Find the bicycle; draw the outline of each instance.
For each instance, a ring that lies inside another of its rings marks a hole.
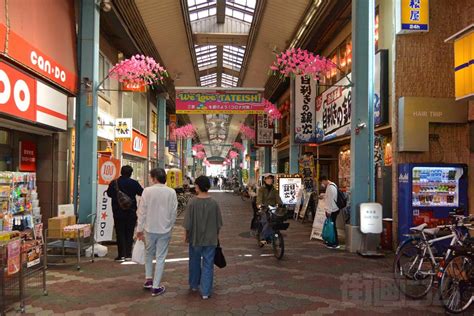
[[[241,187],[240,190],[240,196],[243,201],[249,201],[251,198],[250,193],[248,187]]]
[[[287,230],[289,226],[289,223],[284,223],[287,219],[287,211],[285,207],[271,206],[263,206],[260,211],[255,218],[255,235],[257,242],[258,247],[261,248],[265,246],[265,244],[270,243],[272,244],[273,252],[276,259],[280,260],[283,258],[285,250],[284,238],[281,232],[283,230]],[[261,237],[263,229],[263,226],[261,222],[261,216],[267,216],[267,220],[270,224],[273,231],[268,241],[262,241]]]
[[[194,195],[192,191],[193,190],[188,190],[181,188],[176,188],[175,190],[177,194],[178,205],[177,208],[177,216],[179,217],[185,210],[188,203],[192,198]]]
[[[467,310],[471,305],[474,299],[474,242],[472,239],[468,239],[463,246],[454,246],[450,248],[453,250],[454,254],[447,263],[440,280],[439,291],[441,300],[446,310],[451,313],[461,313]]]
[[[453,224],[439,226],[435,228],[427,228],[428,224],[423,224],[409,229],[415,234],[409,236],[407,240],[401,243],[396,252],[394,263],[394,278],[399,290],[407,296],[413,299],[419,299],[427,295],[433,286],[436,277],[440,276],[446,263],[452,254],[452,250],[448,248],[444,256],[435,257],[436,250],[435,245],[446,240],[451,240],[450,246],[458,245],[462,245],[468,234],[466,227],[471,226],[464,223],[465,220],[470,218],[458,215],[453,215]],[[437,237],[437,234],[443,229],[448,229],[452,232],[445,236]]]

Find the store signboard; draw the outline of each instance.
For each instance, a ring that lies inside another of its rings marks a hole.
[[[77,70],[77,59],[75,6],[74,1],[61,1],[61,5],[57,5],[57,1],[48,0],[44,1],[29,1],[25,11],[25,1],[3,1],[2,9],[9,14],[0,16],[0,53],[7,56],[45,78],[74,94],[77,90],[78,83]],[[54,21],[54,27],[51,27],[50,21]]]
[[[360,214],[361,232],[365,234],[379,234],[383,232],[382,220],[383,214],[382,209],[382,205],[378,203],[362,203],[360,206]]]
[[[0,86],[4,87],[0,93],[0,112],[20,119],[42,124],[62,130],[67,130],[67,115],[68,99],[66,95],[23,72],[0,60]]]
[[[279,175],[278,180],[278,188],[279,194],[283,204],[288,205],[295,205],[297,202],[297,197],[298,193],[302,187],[302,178],[299,176]]]
[[[316,115],[314,106],[316,97],[316,83],[310,76],[298,76],[294,79],[295,81],[293,94],[294,96],[293,100],[295,108],[294,123],[295,121],[295,143],[315,143],[317,139],[316,128]]]
[[[308,155],[304,154],[299,160],[299,173],[303,178],[304,187],[312,191],[314,187],[314,179],[316,174],[315,169],[314,159],[313,155]]]
[[[115,133],[114,135],[115,141],[123,141],[123,142],[131,140],[133,136],[132,119],[133,118],[118,118],[116,119],[115,120],[115,125],[114,129]]]
[[[169,116],[168,135],[168,151],[171,153],[175,153],[178,151],[177,148],[177,138],[176,134],[177,120],[177,116],[175,115],[171,115]]]
[[[444,41],[447,42],[453,42],[454,46],[454,67],[455,89],[455,94],[456,100],[459,100],[467,98],[472,98],[474,94],[474,23],[458,32]]]
[[[97,118],[98,122],[97,127],[97,136],[106,140],[113,141],[115,140],[115,120],[111,115],[104,111],[100,109],[98,109],[98,114]]]
[[[119,177],[120,165],[120,160],[108,157],[99,157],[98,166],[98,177],[97,200],[97,210],[96,229],[95,234],[97,242],[112,240],[114,223],[111,201],[106,192],[110,183],[111,182]]]
[[[397,21],[396,30],[397,34],[405,34],[417,32],[429,32],[429,0],[397,0],[396,5]]]
[[[182,88],[176,87],[176,113],[179,114],[259,114],[264,113],[264,108],[262,92],[249,89],[249,91],[242,91],[223,90],[195,88]]]
[[[122,89],[123,91],[132,92],[136,92],[145,93],[146,91],[146,85],[144,82],[140,82],[124,81],[122,84]]]
[[[274,131],[272,122],[269,119],[268,115],[264,114],[259,114],[257,115],[256,124],[256,146],[273,146],[274,142]]]
[[[316,125],[317,143],[322,143],[343,136],[349,135],[351,130],[351,113],[352,103],[351,74],[340,80],[333,86],[325,91],[317,98],[316,105]],[[388,50],[379,50],[375,56],[374,81],[374,126],[380,126],[388,123]]]
[[[135,130],[133,130],[133,133],[132,140],[127,141],[123,142],[123,153],[147,159],[148,157],[148,141],[147,137]]]
[[[19,158],[19,171],[26,172],[36,172],[36,166],[37,148],[35,143],[31,141],[20,141],[19,144],[20,149],[19,152],[20,157]]]
[[[151,143],[150,147],[151,153],[151,158],[157,159],[157,143],[158,142],[154,141],[149,142]]]

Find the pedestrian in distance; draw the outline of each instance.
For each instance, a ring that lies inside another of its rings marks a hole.
[[[157,296],[162,294],[167,290],[161,284],[164,267],[172,232],[176,219],[178,202],[175,190],[165,185],[167,177],[164,169],[159,168],[151,170],[150,177],[152,185],[144,189],[138,210],[137,239],[144,241],[146,249],[145,260],[145,269],[146,279],[144,285],[144,289],[151,289],[152,296]],[[156,267],[153,275],[153,261],[156,257]]]
[[[184,223],[184,227],[186,231],[186,242],[189,243],[189,280],[190,290],[194,292],[200,290],[202,299],[207,300],[212,294],[214,270],[214,259],[217,246],[219,242],[219,233],[223,223],[220,208],[218,204],[209,194],[210,182],[208,177],[201,176],[196,179],[195,184],[197,196],[191,200],[188,205]]]
[[[115,260],[116,262],[130,261],[132,255],[133,237],[135,228],[137,221],[137,217],[136,213],[137,209],[137,201],[136,196],[141,196],[143,191],[142,186],[135,180],[131,178],[134,169],[128,165],[121,167],[121,176],[117,179],[111,182],[107,190],[107,194],[112,200],[112,208],[117,241],[118,254]]]

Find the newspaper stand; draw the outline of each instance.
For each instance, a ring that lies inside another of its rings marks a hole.
[[[43,242],[29,249],[24,248],[23,241],[20,253],[20,267],[17,273],[10,275],[8,273],[8,243],[0,244],[0,267],[1,271],[0,276],[0,315],[5,315],[9,311],[15,310],[18,303],[18,311],[25,312],[25,300],[38,294],[47,295],[46,282],[46,267],[45,246]],[[31,251],[38,250],[38,256],[32,260]]]

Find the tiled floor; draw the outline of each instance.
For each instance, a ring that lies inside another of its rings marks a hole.
[[[112,260],[114,253],[108,258],[84,265],[82,271],[76,272],[73,267],[53,268],[48,271],[49,296],[36,298],[27,302],[27,313],[33,315],[210,315],[399,315],[425,315],[444,314],[443,310],[433,297],[420,301],[405,300],[394,287],[391,277],[391,257],[380,259],[367,259],[341,251],[328,250],[317,241],[309,241],[311,225],[292,222],[286,234],[286,253],[283,261],[278,261],[272,256],[270,247],[259,249],[254,239],[249,236],[248,228],[251,215],[250,204],[229,193],[212,193],[222,207],[225,224],[222,234],[221,241],[229,266],[216,272],[215,294],[209,301],[202,301],[198,294],[188,292],[187,276],[187,246],[183,241],[182,220],[178,220],[168,258],[175,259],[167,263],[163,280],[168,292],[160,297],[153,298],[141,288],[144,275],[143,266],[116,264]],[[116,251],[111,247],[111,253]]]

